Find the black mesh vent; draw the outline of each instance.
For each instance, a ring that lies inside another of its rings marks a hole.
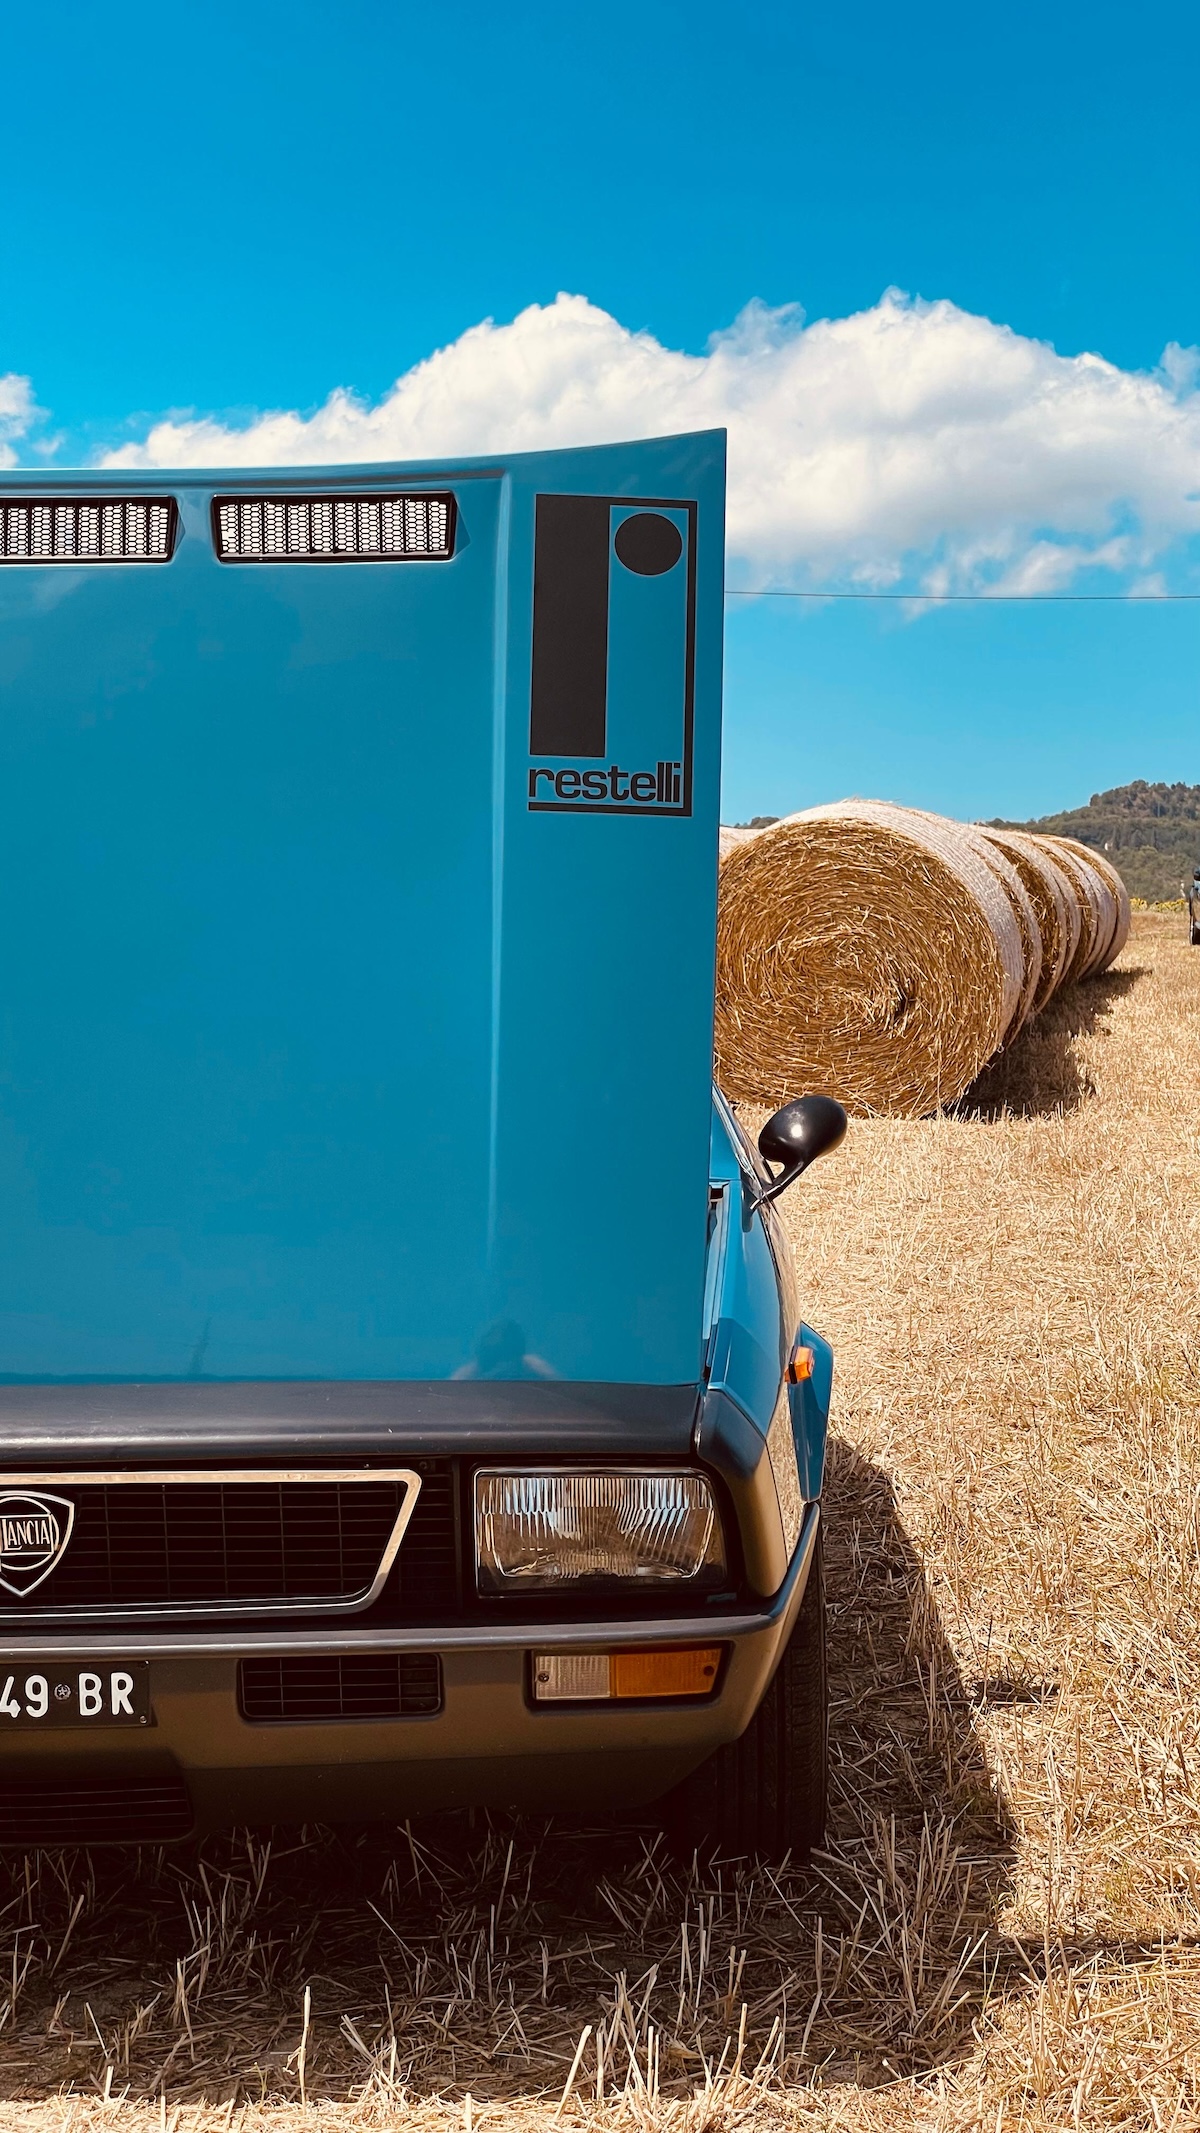
[[[250,1723],[321,1721],[352,1719],[387,1719],[436,1713],[441,1707],[440,1661],[435,1653],[384,1654],[366,1653],[336,1656],[298,1656],[242,1660],[239,1669],[239,1703],[243,1717]]]
[[[15,1603],[4,1594],[0,1619],[30,1621],[46,1610],[147,1608],[203,1610],[206,1605],[312,1600],[315,1604],[358,1597],[370,1590],[405,1497],[402,1481],[365,1479],[361,1481],[145,1482],[58,1485],[53,1492],[75,1503],[75,1526],[61,1563],[29,1598]],[[430,1474],[435,1499],[422,1516],[424,1487],[408,1531],[434,1585],[448,1552],[453,1586],[454,1541],[449,1477]]]
[[[141,1843],[164,1842],[190,1834],[194,1813],[181,1775],[160,1770],[146,1776],[126,1771],[118,1775],[37,1773],[5,1776],[0,1787],[0,1846],[33,1848],[118,1842]]]
[[[120,499],[96,497],[88,499],[61,499],[0,501],[0,563],[168,562],[174,549],[178,518],[177,507],[171,498]]]
[[[217,498],[213,505],[214,538],[219,559],[232,562],[449,559],[453,552],[455,504],[452,494],[424,495]]]

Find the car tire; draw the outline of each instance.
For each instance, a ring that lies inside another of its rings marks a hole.
[[[666,1827],[679,1855],[753,1855],[776,1863],[789,1854],[794,1862],[805,1858],[824,1841],[828,1793],[828,1698],[822,1537],[819,1527],[799,1615],[775,1674],[752,1721],[740,1738],[722,1747],[669,1795]]]

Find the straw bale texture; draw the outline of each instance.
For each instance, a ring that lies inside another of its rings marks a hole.
[[[943,819],[864,800],[803,811],[730,851],[722,866],[717,959],[716,1050],[718,1080],[735,1097],[772,1103],[806,1089],[826,1089],[854,1111],[919,1116],[958,1099],[1001,1043],[1021,1012],[1028,977],[1022,937],[1009,889],[977,847]]]
[[[1039,1013],[1059,987],[1079,942],[1081,925],[1078,901],[1067,879],[1035,836],[1020,832],[988,828],[982,831],[987,841],[1004,853],[1019,873],[1031,901],[1041,937],[1041,969],[1030,1012]]]
[[[1115,934],[1107,952],[1104,968],[1109,968],[1127,943],[1132,921],[1131,901],[1125,882],[1115,866],[1102,853],[1093,853],[1093,863],[1098,866],[1111,884],[1117,903],[1118,916]]]
[[[1073,985],[1096,968],[1096,951],[1114,929],[1108,889],[1081,849],[1062,836],[1042,836],[1038,835],[1038,844],[1069,881],[1079,912],[1079,944],[1064,974],[1064,985]]]
[[[964,825],[934,813],[902,807],[891,803],[856,798],[801,811],[785,819],[790,823],[835,820],[869,823],[915,841],[939,857],[960,886],[976,900],[990,925],[1001,964],[1005,1028],[1009,1027],[1017,1010],[1025,979],[1025,960],[1021,934],[1009,896],[992,865],[964,833]]]
[[[1010,905],[1020,936],[1024,972],[1019,999],[1003,1041],[1009,1043],[1034,1011],[1042,975],[1043,955],[1042,934],[1037,912],[1028,888],[1012,856],[996,846],[983,830],[974,824],[953,824],[961,838],[978,853],[1000,882]]]
[[[1079,904],[1081,920],[1080,946],[1064,980],[1067,985],[1079,982],[1093,975],[1102,966],[1117,923],[1115,900],[1107,882],[1092,862],[1092,855],[1069,840],[1040,836],[1041,842],[1071,881]]]
[[[1085,975],[1096,975],[1109,967],[1126,943],[1130,929],[1131,913],[1129,897],[1123,880],[1115,867],[1099,852],[1075,839],[1062,838],[1049,841],[1063,844],[1089,865],[1111,897],[1113,906],[1113,921],[1111,930],[1102,951],[1099,942],[1092,964]]]

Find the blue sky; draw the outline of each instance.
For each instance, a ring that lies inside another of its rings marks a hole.
[[[595,10],[337,0],[337,4],[53,5],[6,21],[5,173],[0,246],[0,427],[17,462],[231,454],[328,457],[367,448],[462,450],[732,418],[731,582],[795,589],[1200,590],[1200,399],[1185,351],[1200,339],[1200,29],[1178,0],[1141,19],[1111,5],[827,9],[650,1]],[[916,606],[771,600],[730,603],[726,812],[731,818],[866,791],[968,814],[1042,812],[1130,776],[1200,779],[1200,604]],[[397,397],[393,385],[439,349],[451,355]]]

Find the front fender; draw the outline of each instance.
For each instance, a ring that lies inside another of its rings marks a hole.
[[[797,1383],[790,1383],[788,1388],[794,1438],[802,1493],[810,1501],[819,1497],[822,1487],[833,1374],[833,1352],[829,1343],[802,1321],[796,1340],[812,1352],[811,1374]]]

